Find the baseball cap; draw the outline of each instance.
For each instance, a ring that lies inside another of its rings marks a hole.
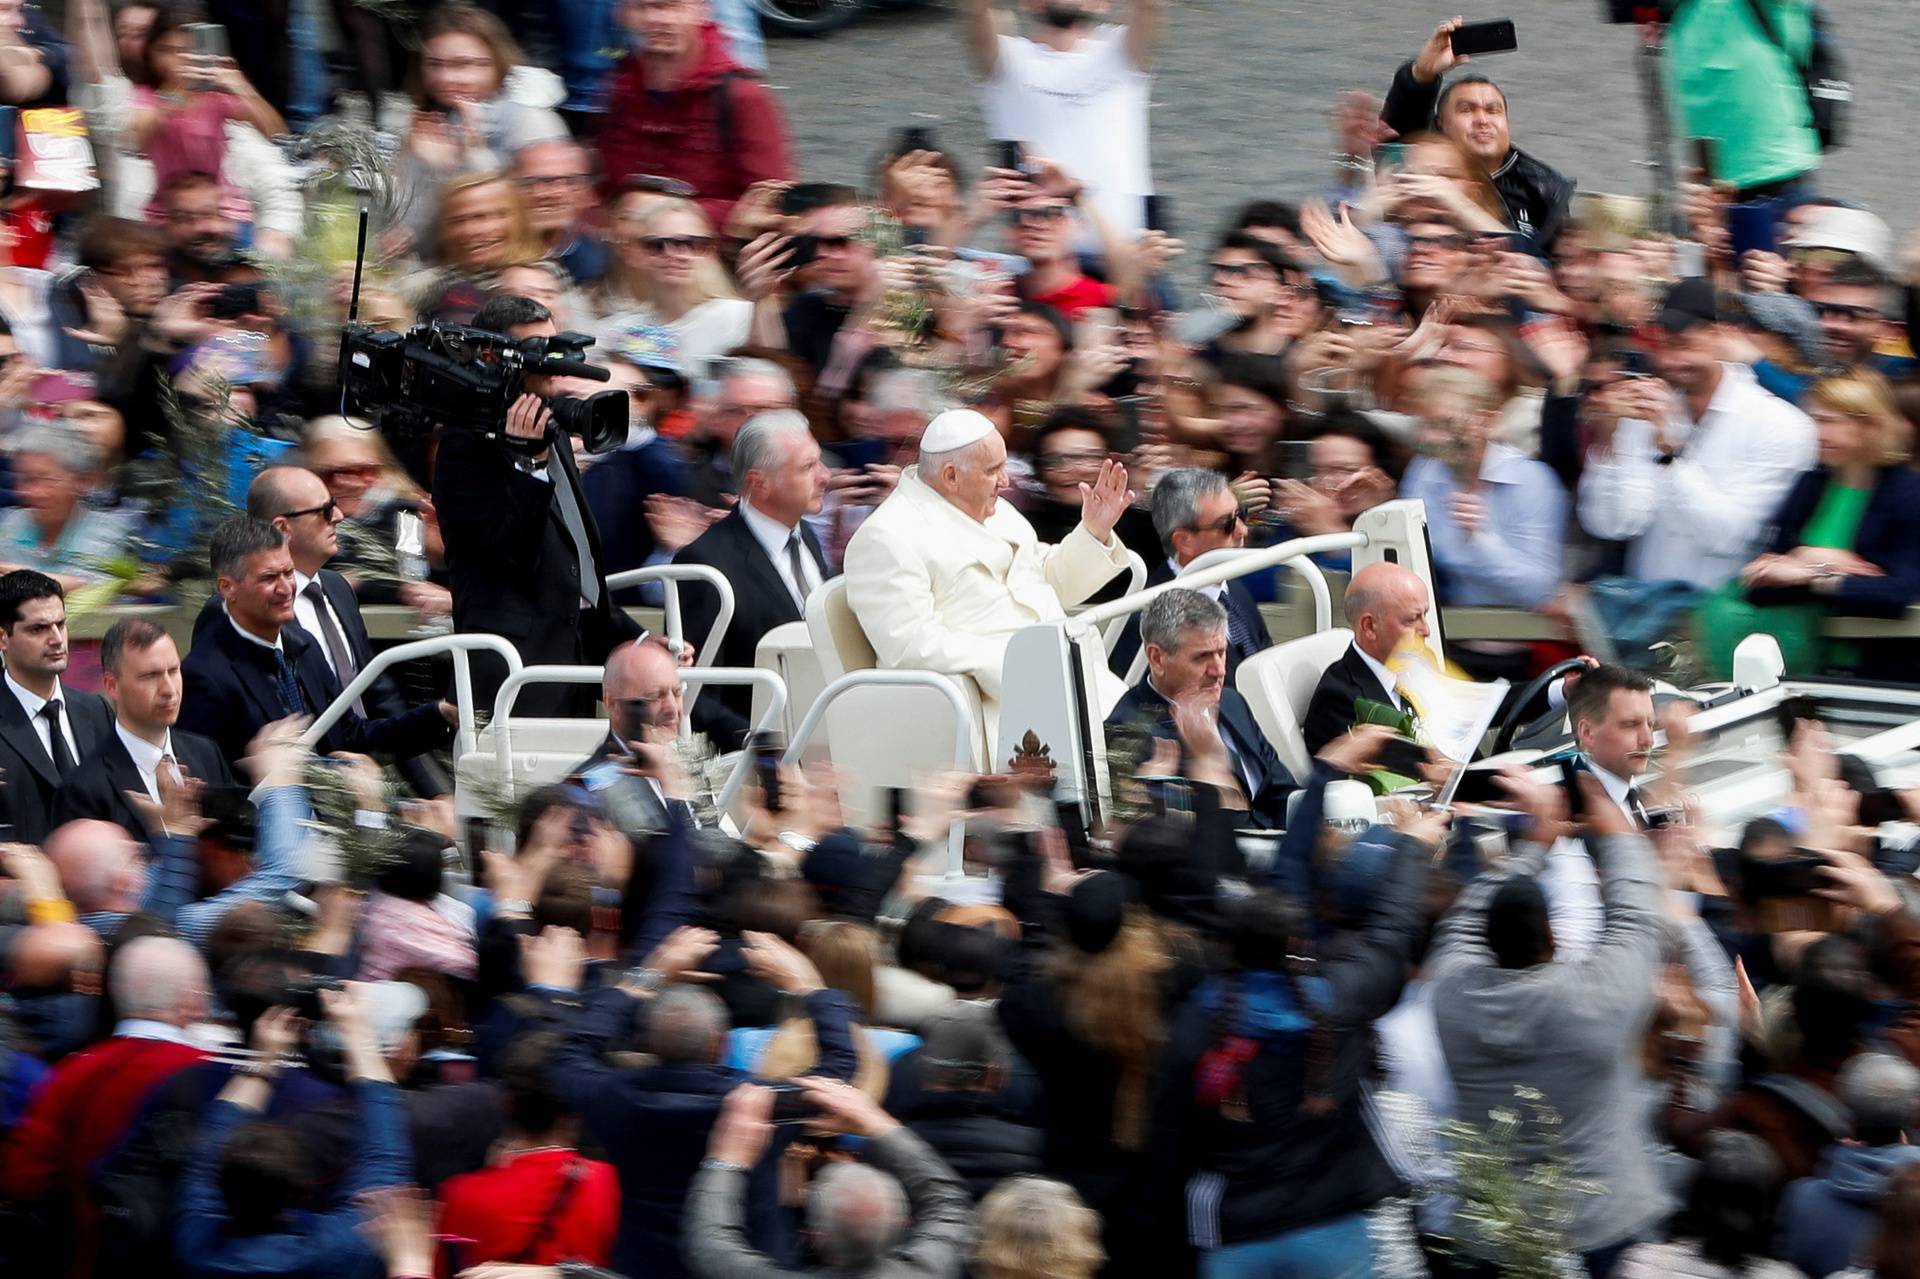
[[[675,379],[683,379],[680,338],[676,331],[666,326],[647,322],[639,322],[623,328],[609,345],[609,355],[636,367],[672,375]]]
[[[1669,333],[1682,333],[1701,325],[1717,323],[1721,319],[1714,287],[1710,280],[1701,276],[1681,280],[1671,287],[1663,300],[1656,322]]]

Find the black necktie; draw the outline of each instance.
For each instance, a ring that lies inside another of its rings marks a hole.
[[[343,637],[329,612],[323,589],[319,580],[315,578],[308,583],[302,593],[311,603],[315,611],[320,635],[342,688],[351,683],[357,674],[357,669]],[[356,698],[353,705],[353,711],[364,719],[365,713],[361,698]]]
[[[309,709],[296,677],[294,670],[282,649],[277,648],[273,650],[275,669],[275,683],[284,716],[307,714]]]
[[[804,616],[806,598],[808,593],[807,578],[804,565],[805,560],[797,527],[791,533],[786,546],[793,581],[792,587],[797,605]]]
[[[76,765],[63,731],[61,717],[62,703],[60,699],[54,698],[44,703],[38,714],[47,721],[49,732],[49,751],[56,771],[63,779],[72,773]]]
[[[600,581],[578,496],[571,485],[565,464],[555,455],[550,455],[548,473],[563,524],[576,552],[580,577],[581,597],[588,609],[597,606],[600,598]],[[564,435],[553,448],[571,447]]]

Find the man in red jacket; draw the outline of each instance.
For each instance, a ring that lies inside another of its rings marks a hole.
[[[63,1192],[70,1200],[77,1244],[72,1275],[89,1276],[98,1225],[90,1179],[94,1164],[117,1145],[153,1089],[205,1055],[187,1040],[186,1029],[206,1017],[211,990],[209,973],[199,953],[183,940],[143,936],[126,944],[113,960],[107,982],[121,1019],[110,1038],[61,1061],[41,1086],[23,1119],[0,1152],[0,1195],[24,1202]]]
[[[689,183],[716,230],[721,229],[733,205],[752,183],[792,177],[790,149],[782,111],[756,74],[733,61],[720,27],[710,19],[708,0],[622,0],[620,21],[642,44],[615,67],[609,106],[598,134],[607,196],[616,197],[634,175],[665,176]]]

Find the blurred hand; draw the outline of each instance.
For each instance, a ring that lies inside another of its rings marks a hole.
[[[1397,135],[1381,118],[1382,102],[1376,95],[1366,91],[1350,90],[1341,93],[1336,97],[1333,115],[1336,148],[1340,154],[1358,158],[1370,157],[1379,144]]]
[[[1311,485],[1297,480],[1280,479],[1273,481],[1274,505],[1279,515],[1301,535],[1317,535],[1348,531],[1349,525],[1338,503],[1330,496]]]
[[[742,1084],[729,1093],[711,1133],[707,1150],[707,1157],[750,1170],[759,1163],[773,1132],[772,1117],[774,1090],[758,1084]]]
[[[509,408],[505,421],[505,433],[510,438],[528,441],[547,441],[552,416],[551,411],[539,396],[524,392]],[[536,455],[536,460],[545,456],[547,451],[543,449]]]
[[[1438,850],[1449,832],[1454,815],[1450,809],[1438,807],[1418,808],[1404,820],[1395,820],[1394,827],[1397,831],[1416,840],[1431,850]]]
[[[1350,774],[1366,772],[1373,768],[1379,753],[1387,743],[1396,739],[1399,733],[1391,726],[1375,724],[1365,724],[1356,726],[1345,734],[1333,738],[1323,746],[1317,757],[1322,762]]]
[[[300,715],[272,722],[262,727],[249,744],[243,765],[259,785],[268,788],[303,784],[307,749],[299,744],[299,739],[311,723],[311,717]]]
[[[1567,800],[1559,787],[1535,782],[1528,771],[1516,768],[1505,768],[1496,775],[1495,781],[1509,798],[1503,806],[1527,816],[1528,820],[1526,837],[1534,843],[1549,846],[1570,831]],[[1590,774],[1582,774],[1582,781],[1592,781],[1600,796],[1599,805],[1610,810],[1624,823],[1625,819]],[[1589,813],[1595,807],[1589,798]]]
[[[1342,204],[1336,216],[1323,201],[1315,199],[1303,203],[1300,212],[1301,227],[1315,249],[1330,265],[1348,268],[1379,265],[1379,257],[1370,240],[1352,221],[1349,206]]]
[[[360,1229],[383,1259],[388,1275],[421,1276],[434,1274],[435,1246],[432,1235],[436,1214],[436,1202],[416,1186],[393,1186],[370,1191],[363,1199],[369,1213]]]
[[[743,952],[750,971],[761,979],[792,995],[804,996],[822,988],[824,983],[816,967],[806,955],[773,934],[761,932],[744,933],[745,943]]]
[[[519,939],[522,971],[527,985],[574,991],[579,989],[585,965],[585,944],[578,932],[569,927],[549,925],[538,935],[521,935]]]
[[[842,1081],[809,1075],[796,1081],[818,1107],[825,1121],[812,1126],[874,1139],[901,1126],[900,1122],[858,1088]]]
[[[696,500],[659,493],[648,495],[645,501],[645,516],[659,548],[669,552],[678,551],[698,538],[706,529],[726,515],[725,509],[707,507]]]
[[[1765,294],[1783,294],[1788,291],[1792,276],[1790,263],[1779,254],[1761,250],[1747,250],[1742,259],[1742,280],[1746,292]]]
[[[1135,262],[1142,275],[1149,277],[1157,275],[1172,261],[1183,255],[1185,248],[1184,242],[1161,231],[1149,230],[1141,233],[1135,240],[1133,251]]]
[[[275,1005],[255,1020],[249,1044],[264,1063],[275,1063],[292,1054],[298,1045],[303,1028],[302,1021],[291,1007]]]
[[[1821,853],[1831,864],[1821,869],[1822,876],[1831,882],[1831,886],[1813,890],[1819,895],[1874,915],[1891,915],[1903,909],[1903,900],[1892,882],[1866,858],[1852,851],[1822,848]]]
[[[431,582],[408,581],[401,584],[398,591],[400,602],[426,617],[447,617],[451,615],[451,591],[447,588]]]
[[[758,242],[781,228],[786,220],[779,212],[779,200],[793,184],[787,181],[767,180],[751,184],[732,208],[722,230],[724,236],[737,242]]]
[[[1449,512],[1453,521],[1467,539],[1471,540],[1488,524],[1489,512],[1485,499],[1477,493],[1461,492],[1452,495],[1449,500]]]
[[[0,845],[0,861],[9,876],[19,882],[24,896],[28,902],[65,900],[65,895],[58,872],[49,858],[35,846],[18,843]]]
[[[150,834],[196,837],[212,823],[202,815],[200,803],[205,784],[198,779],[162,768],[156,771],[156,786],[161,795],[157,803],[144,791],[127,790],[124,794]]]
[[[659,973],[666,984],[713,980],[715,976],[701,971],[702,966],[719,945],[719,934],[704,928],[680,926],[661,940],[643,962],[643,967]]]
[[[339,1031],[345,1051],[348,1078],[391,1082],[391,1075],[368,1020],[365,984],[351,981],[342,989],[320,989],[319,996],[323,1012]]]

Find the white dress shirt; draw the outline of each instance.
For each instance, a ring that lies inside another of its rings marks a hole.
[[[281,638],[277,633],[273,641],[269,642],[250,632],[243,627],[228,612],[228,618],[235,631],[244,638],[257,645],[278,651],[283,647]]]
[[[818,567],[803,536],[800,548],[800,559],[804,580],[795,582],[787,548],[790,538],[798,532],[798,525],[790,528],[759,511],[743,498],[740,508],[747,527],[772,562],[777,573],[804,612],[805,601],[820,580]]]
[[[12,678],[10,672],[3,677],[7,686],[19,702],[48,756],[49,761],[53,760],[52,744],[48,720],[40,714],[49,699],[43,698],[27,689]],[[73,732],[67,701],[56,676],[52,697],[61,701],[61,709],[58,715],[61,731],[69,751],[69,757],[76,762],[81,758]]]
[[[169,730],[160,745],[155,745],[129,732],[125,726],[116,723],[116,732],[132,760],[151,799],[160,802],[156,776],[163,759],[173,755]],[[174,756],[177,780],[177,757]]]
[[[1226,586],[1225,582],[1218,582],[1209,586],[1188,588],[1213,600],[1224,608],[1227,604],[1225,596]],[[1166,563],[1176,579],[1180,577],[1184,567],[1170,558]]]
[[[325,641],[325,634],[313,602],[304,593],[315,577],[295,571],[294,578],[295,588],[294,607],[295,621],[318,642],[316,646],[343,686],[348,682],[348,675],[340,671],[335,664],[332,651]],[[326,596],[323,585],[321,595],[328,617],[344,644],[348,633],[332,603]]]
[[[1804,412],[1762,388],[1746,365],[1721,364],[1721,381],[1700,421],[1690,421],[1684,398],[1676,395],[1670,421],[1685,432],[1685,444],[1671,462],[1661,465],[1652,425],[1632,418],[1617,425],[1611,452],[1589,451],[1579,484],[1577,510],[1580,524],[1592,537],[1632,541],[1627,573],[1643,581],[1682,580],[1708,590],[1730,581],[1758,549],[1769,521],[1798,475],[1814,465],[1817,449],[1813,424]]]
[[[1587,954],[1599,939],[1604,928],[1605,912],[1598,869],[1580,838],[1559,838],[1549,851],[1538,880],[1548,902],[1557,958],[1576,960]],[[1587,760],[1589,768],[1609,798],[1637,829],[1640,824],[1632,797],[1633,783]]]
[[[1357,643],[1352,648],[1374,674],[1384,689],[1389,700],[1395,709],[1402,711],[1408,709],[1397,689],[1397,676],[1383,664],[1359,647]]]

